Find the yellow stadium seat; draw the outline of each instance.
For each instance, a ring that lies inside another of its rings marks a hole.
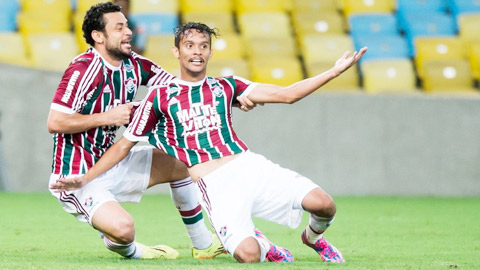
[[[360,90],[359,82],[359,78],[356,66],[349,69],[343,73],[320,88],[319,91],[328,90]],[[309,63],[306,63],[306,68],[307,76],[310,77],[317,75],[326,71],[333,67],[334,63],[318,62],[313,62]]]
[[[32,34],[27,36],[27,47],[33,67],[46,70],[59,71],[64,71],[67,67],[74,57],[78,55],[78,48],[74,34],[70,33],[60,33],[56,34]]]
[[[429,61],[424,64],[424,75],[422,79],[423,88],[427,92],[452,92],[473,91],[473,85],[472,74],[469,62],[466,60],[440,60],[436,61]]]
[[[216,60],[227,59],[243,59],[245,56],[244,42],[242,38],[237,34],[225,34],[227,35],[222,35],[217,38],[213,38],[212,43],[212,48],[214,53],[213,56]]]
[[[270,83],[284,86],[289,85],[303,79],[303,75],[301,65],[297,58],[291,58],[286,57],[282,58],[258,59],[252,59],[250,62],[252,73],[252,80],[257,82],[266,83]]]
[[[73,16],[73,31],[75,35],[78,47],[80,52],[86,51],[90,46],[90,45],[86,43],[84,36],[83,38],[83,33],[82,26],[85,14],[81,12],[77,11]]]
[[[208,64],[207,73],[208,75],[216,77],[229,76],[236,75],[247,79],[251,79],[251,73],[247,61],[243,59],[226,59],[216,60],[214,55]]]
[[[419,37],[415,39],[416,56],[415,57],[415,65],[420,77],[422,77],[424,68],[423,67],[426,62],[433,60],[447,60],[456,59],[461,60],[466,59],[466,48],[463,43],[459,38],[455,37]]]
[[[343,0],[343,7],[344,15],[347,17],[352,14],[359,13],[364,13],[387,12],[393,12],[395,8],[395,0]]]
[[[72,8],[69,0],[21,0],[21,6],[23,11],[31,11],[41,13],[47,13],[55,16],[58,14],[71,14]]]
[[[336,0],[320,0],[322,1],[316,0],[293,0],[292,3],[292,11],[293,13],[312,12],[336,12],[338,9],[338,4]]]
[[[70,32],[71,28],[70,19],[67,14],[57,14],[53,16],[47,13],[40,13],[33,11],[23,11],[19,13],[18,18],[19,32],[24,35],[32,34],[37,33],[51,33]]]
[[[474,78],[475,78],[480,81],[480,41],[476,41],[471,43],[469,49],[469,57],[472,70]]]
[[[81,16],[85,16],[86,11],[87,11],[94,5],[104,2],[111,2],[111,0],[76,0],[77,4],[76,9],[76,13],[79,13],[83,15]]]
[[[416,83],[416,78],[413,64],[410,59],[383,59],[381,60],[362,61],[361,67],[363,78],[363,87],[365,91],[369,93],[388,92],[417,92]]]
[[[301,11],[292,13],[292,21],[293,27],[298,38],[300,39],[306,35],[317,33],[322,34],[333,34],[341,34],[345,33],[345,22],[343,17],[340,13],[336,12],[326,11]]]
[[[27,57],[24,41],[22,37],[19,33],[15,32],[2,32],[0,35],[0,63],[6,63],[13,64],[23,66],[29,66],[30,63]]]
[[[292,37],[274,37],[270,38],[260,37],[251,38],[246,41],[247,48],[246,50],[250,59],[255,58],[261,58],[284,57],[288,57],[293,58],[298,56],[297,47],[295,41]]]
[[[189,22],[201,22],[207,25],[212,28],[217,28],[222,36],[224,34],[229,34],[236,33],[233,16],[231,12],[185,12],[182,16],[182,20],[184,23]]]
[[[289,8],[289,4],[287,0],[235,0],[235,7],[237,14],[240,14],[254,12],[286,12]]]
[[[233,9],[231,0],[180,0],[180,7],[182,13],[195,12],[232,12]]]
[[[180,68],[178,59],[177,59],[172,55],[168,58],[162,58],[158,59],[154,58],[149,58],[153,61],[159,65],[164,69],[173,75],[180,77],[181,73],[180,72]]]
[[[141,13],[177,13],[179,10],[178,0],[134,0],[131,1],[130,12],[131,14],[136,13],[134,14]]]
[[[178,66],[178,60],[173,56],[172,52],[172,48],[174,45],[174,34],[168,35],[150,35],[147,39],[145,49],[143,53],[144,56],[152,60],[160,65],[163,65],[164,61],[175,60]]]
[[[333,65],[337,59],[343,55],[345,51],[354,52],[354,47],[353,42],[351,37],[345,34],[312,34],[304,37],[301,41],[301,50],[305,63],[320,62],[327,63]]]
[[[480,36],[479,33],[478,28],[480,24],[480,13],[466,13],[464,14],[460,14],[458,20],[459,36],[463,41],[467,42],[476,41],[480,40]]]
[[[245,13],[238,16],[240,29],[242,34],[245,38],[260,37],[283,37],[292,35],[292,31],[291,26],[288,15],[286,13],[276,12],[257,12],[253,13]]]

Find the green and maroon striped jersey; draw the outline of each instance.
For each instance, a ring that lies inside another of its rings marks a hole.
[[[207,77],[202,81],[194,83],[173,79],[168,86],[152,87],[140,106],[136,111],[132,121],[125,131],[124,136],[131,141],[147,141],[151,144],[182,161],[189,167],[197,164],[246,151],[248,148],[244,142],[238,138],[232,127],[232,105],[237,102],[236,97],[242,94],[246,94],[254,88],[257,84],[236,76],[217,78]]]
[[[165,84],[172,80],[173,76],[151,61],[133,52],[130,57],[124,59],[119,67],[115,67],[108,63],[94,48],[90,49],[73,60],[65,72],[52,100],[51,109],[70,114],[76,113],[87,114],[92,114],[105,112],[120,104],[124,104],[133,101],[140,85],[148,86]],[[118,128],[114,126],[105,126],[74,134],[58,133],[53,134],[54,145],[53,154],[52,172],[56,174],[82,174],[92,167],[103,154],[114,142],[115,134]]]

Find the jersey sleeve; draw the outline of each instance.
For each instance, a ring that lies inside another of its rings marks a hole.
[[[235,88],[236,87],[235,91],[235,95],[238,96],[246,96],[259,84],[255,82],[251,82],[251,81],[241,77],[237,76],[233,76],[229,78],[234,81]],[[235,102],[238,102],[236,99],[235,100]]]
[[[155,63],[149,59],[137,54],[132,55],[137,63],[138,62],[141,81],[141,85],[145,85],[149,87],[157,85],[167,85],[175,76],[171,74],[160,66]]]
[[[99,84],[99,79],[97,75],[102,73],[95,69],[96,65],[99,69],[102,65],[100,64],[91,63],[90,59],[86,59],[84,60],[72,62],[63,75],[63,76],[56,91],[51,104],[51,109],[53,109],[64,113],[71,114],[76,113],[81,111],[84,103],[88,98],[89,93],[93,90],[92,87]]]
[[[130,141],[135,142],[141,141],[148,142],[148,138],[154,129],[158,121],[158,119],[154,106],[158,106],[157,97],[158,91],[150,89],[148,94],[142,101],[139,107],[136,109],[132,120],[124,132],[123,136]]]

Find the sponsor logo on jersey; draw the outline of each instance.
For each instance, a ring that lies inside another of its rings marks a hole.
[[[144,110],[141,116],[141,118],[137,128],[135,132],[138,135],[142,135],[143,131],[144,130],[148,120],[153,103],[149,101],[147,101],[144,107]]]
[[[137,86],[137,82],[136,79],[130,78],[128,78],[125,82],[125,87],[129,94],[130,93],[131,93],[135,91]]]
[[[153,65],[151,67],[151,71],[155,73],[157,73],[157,74],[162,72],[162,69]]]
[[[177,112],[177,116],[179,121],[182,125],[184,129],[182,136],[187,136],[194,135],[202,133],[213,130],[219,130],[221,127],[221,119],[216,109],[216,106],[220,103],[215,101],[215,106],[209,104],[197,103],[192,104],[191,109],[184,109]]]
[[[79,76],[80,76],[80,71],[76,70],[75,70],[71,76],[69,80],[64,94],[61,100],[62,102],[67,103],[70,98],[71,95],[76,82],[77,81]]]

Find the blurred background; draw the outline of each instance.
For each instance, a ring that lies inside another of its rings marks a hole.
[[[247,113],[235,113],[237,131],[253,151],[263,154],[282,165],[302,173],[316,181],[331,194],[440,195],[480,195],[480,94],[480,0],[131,0],[125,11],[135,35],[134,46],[136,51],[153,60],[173,74],[179,75],[178,61],[171,55],[174,28],[183,22],[198,21],[219,29],[221,35],[213,41],[214,54],[208,69],[209,75],[222,76],[235,74],[254,81],[286,85],[329,69],[345,51],[354,51],[366,46],[370,49],[360,63],[320,89],[316,93],[292,106],[270,105]],[[85,12],[98,0],[0,0],[0,190],[15,191],[46,191],[52,152],[52,140],[46,129],[46,120],[51,100],[64,70],[75,56],[87,49],[81,28]]]

